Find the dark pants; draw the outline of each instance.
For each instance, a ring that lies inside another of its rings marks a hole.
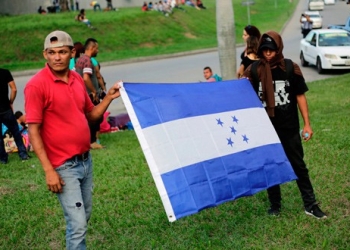
[[[276,131],[279,137],[287,157],[291,164],[295,173],[298,178],[296,181],[301,194],[305,209],[311,208],[316,202],[316,201],[312,185],[309,177],[308,170],[305,163],[303,159],[304,156],[302,144],[300,135],[298,131],[292,131],[288,130],[286,131]],[[277,185],[267,189],[268,195],[272,207],[281,207],[281,192],[280,187],[281,186]]]
[[[107,8],[111,10],[115,10],[114,9],[112,5],[112,3],[107,2]]]
[[[98,8],[101,12],[101,8],[99,4],[95,4],[93,7],[93,8],[95,12]]]
[[[103,116],[101,120],[100,118],[98,121],[93,122],[89,122],[90,136],[90,143],[92,143],[96,142],[97,138],[96,139],[96,134],[100,129],[100,124],[101,124],[103,120]]]
[[[302,31],[303,37],[304,39],[307,35],[311,30],[312,29],[304,29]]]
[[[17,121],[15,116],[14,115],[12,110],[9,110],[3,113],[0,113],[0,129],[2,133],[2,124],[4,124],[12,134],[14,138],[16,145],[18,149],[18,153],[21,159],[26,158],[28,155],[22,139],[21,133],[20,133]],[[1,132],[0,147],[0,160],[4,162],[8,162],[8,155],[5,150],[4,142],[3,137]]]
[[[101,118],[96,121],[88,123],[90,131],[90,143],[92,143],[96,142],[97,138],[96,139],[96,134],[100,129],[100,125],[103,121],[103,115]],[[95,106],[99,104],[99,100],[97,103],[93,98],[91,94],[89,96],[91,100]]]

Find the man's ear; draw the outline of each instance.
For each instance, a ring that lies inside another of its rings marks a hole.
[[[43,50],[43,56],[47,61],[47,50]]]
[[[76,49],[73,47],[71,50],[71,56],[72,54],[71,58],[74,58],[76,54]]]

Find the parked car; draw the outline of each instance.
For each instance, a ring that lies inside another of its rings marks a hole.
[[[350,17],[348,17],[348,18],[345,23],[345,24],[330,25],[329,24],[328,29],[342,29],[346,30],[350,32]]]
[[[335,0],[324,0],[324,4],[326,5],[330,5],[333,4],[334,5],[335,4]]]
[[[312,21],[313,21],[313,25],[312,27],[313,29],[318,28],[322,28],[322,16],[321,16],[319,11],[305,11],[304,14],[309,16]],[[301,21],[305,21],[307,19],[304,17],[302,17]],[[302,23],[301,26],[302,28]]]
[[[323,10],[324,8],[324,1],[322,0],[309,0],[308,5],[308,10]]]
[[[312,30],[305,38],[301,40],[300,45],[300,55],[301,65],[305,67],[309,64],[316,65],[318,73],[323,73],[325,69],[350,69],[350,33],[344,30],[330,29],[321,29],[319,30]]]

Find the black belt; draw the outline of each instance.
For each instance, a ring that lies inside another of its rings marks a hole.
[[[89,151],[85,152],[86,153],[76,155],[67,160],[68,161],[86,161],[89,157]]]

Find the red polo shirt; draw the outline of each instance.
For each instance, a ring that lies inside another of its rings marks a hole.
[[[26,123],[37,123],[41,124],[40,132],[47,155],[51,163],[55,168],[61,165],[68,159],[75,155],[84,153],[90,149],[90,135],[88,123],[85,114],[91,112],[94,106],[91,101],[87,93],[84,82],[80,75],[74,71],[70,71],[69,76],[69,82],[66,83],[54,76],[47,64],[46,67],[33,76],[26,85],[24,92],[25,94],[25,101]]]

